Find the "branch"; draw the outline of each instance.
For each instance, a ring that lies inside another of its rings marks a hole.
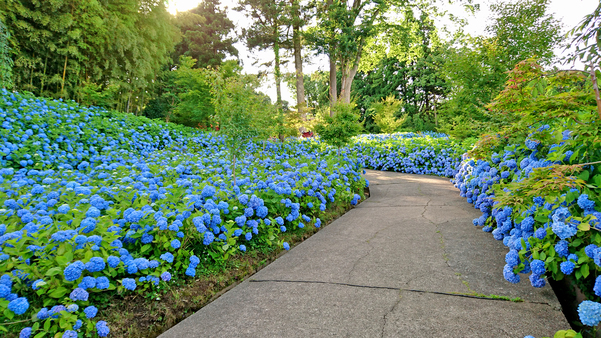
[[[23,320],[14,322],[4,323],[0,323],[3,325],[11,325],[19,323],[28,322],[33,321],[30,319],[27,319]]]

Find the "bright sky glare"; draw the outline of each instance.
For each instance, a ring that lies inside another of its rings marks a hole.
[[[585,15],[592,13],[599,4],[599,0],[551,0],[549,12],[554,13],[554,17],[563,22],[565,32],[577,25]],[[484,29],[490,16],[489,4],[497,1],[491,0],[475,1],[481,4],[481,11],[474,16],[470,16],[459,6],[451,6],[444,0],[445,6],[453,14],[468,18],[469,25],[465,30],[474,36],[483,34]],[[274,59],[270,51],[257,52],[248,50],[241,41],[234,45],[238,49],[240,59],[244,67],[244,71],[248,73],[257,73],[267,69],[253,64],[256,60],[269,60]],[[228,16],[234,23],[238,29],[249,26],[249,21],[244,14],[232,10],[237,4],[237,0],[221,0],[221,5],[229,8]],[[169,0],[169,11],[173,14],[195,8],[202,0]],[[318,70],[327,70],[328,65],[326,57],[321,56],[314,56],[309,59],[309,62],[303,65],[305,74]],[[261,90],[269,95],[275,103],[275,85],[272,77],[262,86]],[[283,82],[282,87],[282,99],[289,102],[292,107],[295,103],[295,96]],[[282,72],[293,72],[293,62],[289,62]],[[557,55],[562,55],[562,50],[556,50]]]

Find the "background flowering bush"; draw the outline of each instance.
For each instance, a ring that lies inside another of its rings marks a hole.
[[[355,137],[353,145],[349,147],[351,152],[356,153],[363,167],[378,170],[393,171],[414,174],[429,174],[450,177],[454,176],[461,161],[461,156],[473,146],[473,140],[458,141],[449,139],[448,135],[432,132],[418,133],[370,134]]]

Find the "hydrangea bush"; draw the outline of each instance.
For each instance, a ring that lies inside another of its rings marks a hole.
[[[423,133],[405,133],[360,135],[354,138],[354,143],[350,147],[351,152],[357,154],[362,166],[366,168],[415,174],[428,174],[449,177],[454,177],[461,162],[461,156],[474,145],[470,139],[462,142],[449,139],[445,134],[429,132]]]
[[[579,112],[575,118],[555,120],[553,125],[543,124],[531,128],[521,143],[513,143],[506,137],[495,135],[483,138],[470,154],[465,154],[463,162],[453,181],[463,197],[483,214],[472,222],[508,247],[503,274],[506,280],[512,283],[520,283],[520,273],[528,273],[531,286],[539,288],[546,285],[545,276],[559,280],[569,275],[583,291],[589,300],[582,303],[577,310],[584,325],[597,326],[601,320],[601,233],[601,197],[599,189],[601,185],[601,150],[598,124],[593,113]]]

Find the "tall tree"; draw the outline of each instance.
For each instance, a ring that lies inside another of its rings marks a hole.
[[[509,71],[519,62],[532,57],[538,58],[540,63],[544,65],[550,65],[555,57],[554,50],[563,40],[561,32],[561,23],[550,14],[546,13],[550,0],[519,0],[517,1],[500,1],[489,6],[493,14],[492,23],[487,26],[486,31],[496,40],[496,44],[503,49],[502,57],[499,61]]]
[[[385,18],[386,10],[398,1],[354,0],[350,2],[343,0],[327,0],[329,1],[316,3],[317,11],[317,25],[311,32],[310,38],[318,52],[328,55],[330,62],[330,99],[332,107],[337,101],[337,78],[336,74],[339,68],[341,75],[340,99],[342,103],[350,104],[352,82],[358,69],[367,39],[377,34],[377,27]],[[332,109],[331,114],[335,114]]]
[[[482,132],[489,120],[484,106],[492,101],[503,87],[509,71],[519,62],[528,58],[539,58],[541,63],[548,65],[553,61],[554,49],[562,40],[560,23],[550,14],[545,13],[550,0],[521,0],[517,1],[500,1],[490,7],[493,14],[487,29],[488,35],[468,39],[462,47],[451,46],[447,51],[444,73],[451,90],[448,101],[444,104],[442,112],[445,116],[446,132],[452,133],[455,127],[462,130],[462,136],[476,135]],[[465,125],[474,126],[473,130],[465,130]]]
[[[370,128],[372,118],[364,113],[374,104],[391,95],[402,101],[401,108],[397,113],[397,118],[406,113],[408,117],[407,121],[413,123],[412,128],[419,130],[426,128],[431,130],[436,122],[436,109],[439,99],[446,93],[446,84],[443,78],[441,69],[444,62],[442,47],[434,21],[438,14],[434,8],[422,3],[417,6],[410,5],[403,8],[398,20],[390,22],[379,34],[368,40],[366,47],[370,52],[362,58],[358,73],[354,81],[352,91],[356,98],[357,105],[366,118],[366,128]]]
[[[233,23],[227,16],[226,9],[220,9],[220,0],[204,0],[195,8],[186,12],[181,12],[177,14],[176,22],[182,34],[182,41],[176,46],[174,57],[175,62],[179,61],[179,56],[184,55],[189,56],[197,60],[196,67],[219,66],[227,56],[238,56],[238,51],[234,46],[237,40],[230,36],[235,27]]]
[[[282,0],[240,0],[238,9],[245,11],[248,17],[252,19],[252,26],[243,31],[247,46],[250,49],[264,50],[270,48],[273,50],[274,56],[273,65],[276,89],[276,107],[282,107],[281,84],[282,79],[281,68],[281,56],[280,49],[284,42],[284,31],[288,26],[288,21],[285,15],[286,3]],[[265,63],[266,66],[272,63],[270,62]]]
[[[301,6],[299,0],[290,0],[289,11],[290,9],[290,17],[292,21],[293,41],[293,48],[295,69],[297,108],[298,112],[304,115],[306,105],[303,70],[302,53],[302,46],[301,42],[302,32],[301,30],[305,23],[301,15]]]

